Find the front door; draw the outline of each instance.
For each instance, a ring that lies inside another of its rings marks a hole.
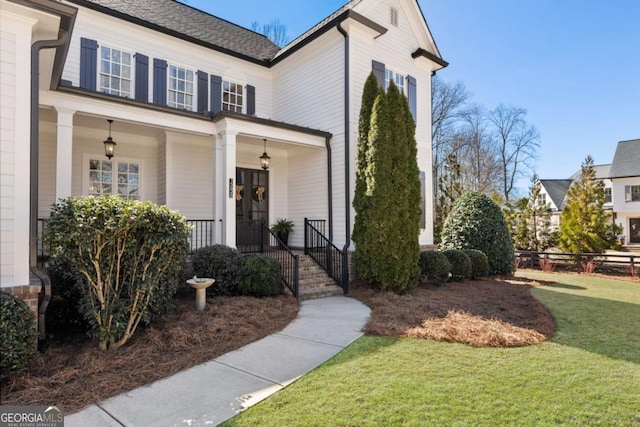
[[[236,168],[236,244],[241,251],[255,251],[259,250],[261,239],[261,223],[269,224],[268,213],[268,199],[269,195],[268,180],[268,171],[240,168]]]
[[[629,243],[634,244],[640,244],[640,218],[631,218],[629,219],[630,231],[630,236]]]

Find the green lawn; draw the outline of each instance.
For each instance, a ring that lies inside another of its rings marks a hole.
[[[394,426],[398,425],[417,426],[500,426],[507,425],[640,426],[640,284],[580,276],[536,273],[536,277],[557,283],[533,289],[534,295],[551,310],[558,324],[558,333],[554,338],[537,346],[505,349],[473,348],[465,345],[419,340],[382,337],[363,337],[331,360],[285,389],[227,422],[227,426],[257,425],[262,426]]]

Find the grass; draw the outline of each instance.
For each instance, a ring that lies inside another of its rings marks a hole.
[[[551,282],[533,290],[534,295],[549,308],[557,321],[558,331],[555,337],[536,346],[512,348],[476,348],[465,345],[405,338],[365,336],[319,368],[290,386],[227,422],[227,426],[259,425],[264,426],[334,426],[391,425],[422,426],[437,425],[460,426],[532,425],[619,426],[639,426],[640,420],[640,288],[638,284],[585,276],[535,273],[535,278]]]

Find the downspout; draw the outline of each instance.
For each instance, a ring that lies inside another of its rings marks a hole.
[[[325,143],[327,151],[327,157],[328,165],[327,169],[328,177],[328,211],[329,233],[329,241],[333,242],[333,222],[332,183],[332,164],[331,141],[331,137],[325,137]]]
[[[342,34],[345,40],[344,59],[345,66],[344,71],[344,120],[344,147],[345,157],[344,156],[345,179],[345,244],[342,250],[346,254],[349,247],[351,239],[350,224],[350,161],[349,149],[350,143],[350,110],[349,105],[350,99],[349,68],[349,40],[348,33],[342,27],[340,22],[337,26],[338,31]]]
[[[30,131],[30,212],[29,245],[30,271],[41,281],[44,291],[44,295],[40,302],[38,312],[38,325],[39,339],[46,340],[45,323],[45,313],[51,298],[51,282],[48,274],[37,266],[37,228],[38,206],[38,176],[39,134],[39,54],[42,49],[58,48],[67,43],[69,36],[66,31],[60,30],[59,39],[41,40],[33,43],[31,49],[31,108]]]

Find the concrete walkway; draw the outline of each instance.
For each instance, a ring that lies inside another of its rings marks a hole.
[[[281,331],[203,364],[150,384],[90,406],[77,413],[65,417],[65,427],[96,427],[193,426],[215,426],[288,385],[335,355],[362,335],[361,330],[369,317],[370,309],[357,300],[342,296],[302,301],[297,318]]]

